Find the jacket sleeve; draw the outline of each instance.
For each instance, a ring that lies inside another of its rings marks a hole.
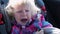
[[[52,24],[45,20],[43,15],[40,16],[40,17],[42,25],[42,29],[43,28],[53,27]]]

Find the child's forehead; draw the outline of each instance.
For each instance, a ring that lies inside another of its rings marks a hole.
[[[16,5],[12,7],[16,10],[26,9],[30,9],[30,6],[28,5]]]

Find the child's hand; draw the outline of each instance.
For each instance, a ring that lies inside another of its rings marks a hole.
[[[44,34],[60,34],[60,29],[59,28],[51,27],[49,28],[44,28],[43,31],[44,29]]]

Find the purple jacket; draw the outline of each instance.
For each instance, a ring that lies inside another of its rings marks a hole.
[[[40,14],[35,16],[33,16],[37,18],[38,19],[31,18],[35,21],[33,23],[28,26],[24,28],[21,28],[21,26],[17,27],[19,26],[15,25],[12,27],[12,32],[11,30],[12,33],[10,34],[34,34],[34,32],[39,31],[43,28],[52,27],[52,26],[49,22],[45,21],[44,16]],[[40,16],[39,17],[39,15],[40,15]],[[37,16],[38,17],[36,17],[36,16]]]

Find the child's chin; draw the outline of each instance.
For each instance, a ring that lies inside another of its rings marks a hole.
[[[27,23],[27,21],[23,21],[22,23]]]
[[[21,25],[26,25],[27,22],[22,22]]]
[[[23,24],[25,24],[29,21],[22,21]]]

